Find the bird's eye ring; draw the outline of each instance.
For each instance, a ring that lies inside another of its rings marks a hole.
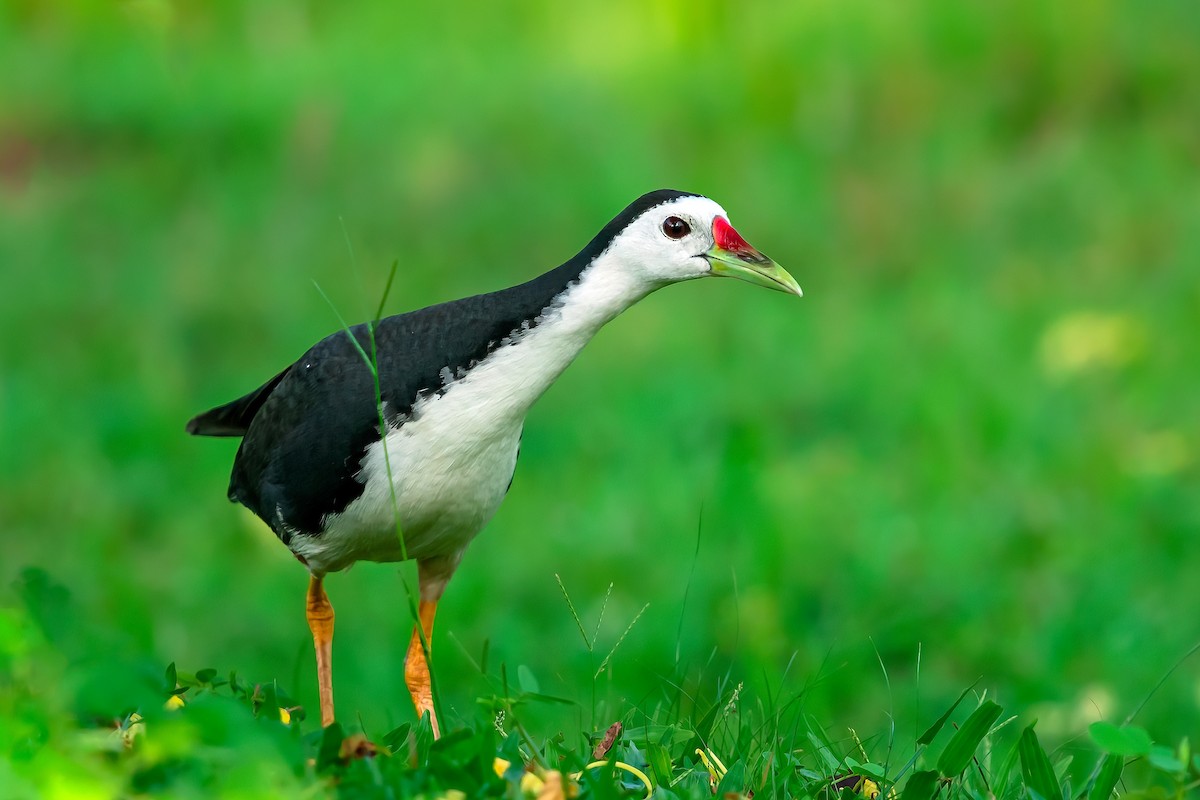
[[[665,235],[672,239],[680,239],[690,233],[691,229],[687,222],[676,216],[670,216],[663,221],[662,225],[662,229]]]

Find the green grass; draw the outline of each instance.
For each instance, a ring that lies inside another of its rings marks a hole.
[[[1123,796],[1183,797],[1200,786],[1200,756],[1193,756],[1187,739],[1171,746],[1156,743],[1142,727],[1098,721],[1060,748],[1045,750],[1032,720],[1011,713],[970,686],[938,716],[924,721],[921,735],[903,733],[904,720],[872,735],[826,727],[808,711],[809,690],[789,696],[754,693],[720,675],[698,695],[675,689],[640,705],[623,704],[619,711],[593,705],[589,718],[620,722],[603,747],[607,727],[584,724],[577,735],[538,733],[529,724],[538,707],[566,707],[589,715],[573,701],[545,694],[528,667],[486,676],[494,692],[478,698],[473,719],[434,740],[427,718],[383,730],[357,720],[321,728],[278,682],[205,668],[186,674],[170,663],[163,674],[115,649],[95,658],[96,633],[81,630],[71,594],[44,574],[30,569],[20,583],[23,607],[0,616],[5,677],[10,679],[0,712],[7,723],[0,740],[9,754],[2,773],[8,797],[172,796],[281,797],[320,794],[342,797],[532,797],[554,773],[565,774],[583,797],[724,797],[899,797],[905,800],[934,798],[1108,798],[1119,784]],[[73,705],[63,705],[64,685],[75,689]]]
[[[188,417],[251,389],[340,325],[312,281],[352,323],[372,317],[393,260],[399,262],[386,313],[514,284],[564,260],[632,197],[662,185],[704,192],[724,204],[741,233],[798,277],[803,301],[714,280],[675,287],[651,297],[605,329],[530,414],[515,482],[503,508],[468,553],[440,606],[433,655],[447,728],[487,728],[476,698],[506,697],[499,674],[536,676],[540,692],[574,704],[525,704],[520,720],[539,747],[562,732],[570,749],[619,718],[632,730],[655,721],[691,729],[741,683],[737,730],[760,730],[782,706],[804,710],[795,733],[761,736],[758,753],[804,746],[803,765],[819,771],[806,731],[828,730],[837,757],[852,753],[850,727],[897,784],[933,768],[948,731],[902,776],[919,734],[971,684],[1019,718],[999,733],[995,770],[1032,720],[1053,764],[1083,741],[1067,775],[1078,792],[1102,749],[1081,739],[1095,720],[1122,721],[1200,638],[1192,610],[1200,606],[1199,384],[1200,208],[1194,141],[1200,110],[1200,19],[1190,3],[835,4],[739,7],[700,3],[612,3],[453,14],[435,9],[263,2],[212,10],[186,3],[9,3],[0,8],[0,685],[1,769],[50,796],[57,776],[82,775],[125,793],[144,753],[83,757],[80,741],[136,708],[146,719],[145,749],[173,725],[185,769],[164,793],[207,795],[202,773],[230,753],[244,753],[225,789],[311,779],[294,767],[319,750],[310,719],[280,733],[227,702],[212,723],[159,711],[165,665],[277,681],[305,709],[317,704],[302,571],[260,522],[223,500],[235,443],[185,437]],[[326,582],[339,616],[334,661],[339,716],[377,740],[413,719],[401,677],[410,620],[399,567],[363,564]],[[1133,722],[1169,747],[1198,736],[1200,663],[1185,659]],[[68,623],[28,602],[30,566],[72,607]],[[734,733],[715,753],[728,764],[759,757]],[[555,576],[566,586],[588,637],[585,645]],[[1172,780],[1132,768],[1134,788]],[[500,748],[481,733],[466,751]],[[695,765],[677,748],[671,771]]]

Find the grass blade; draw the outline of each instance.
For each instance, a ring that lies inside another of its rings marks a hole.
[[[376,326],[382,318],[385,305],[393,285],[395,276],[398,268],[398,261],[394,260],[391,266],[388,278],[374,317]]]
[[[1002,707],[991,701],[985,701],[968,718],[946,746],[938,761],[938,769],[944,777],[955,777],[962,773],[969,764],[976,750],[1002,712]]]
[[[818,732],[811,729],[807,735],[808,738],[813,745],[815,751],[824,763],[825,767],[831,775],[836,775],[842,766],[842,761],[834,753],[830,744],[823,736],[823,730],[819,736]]]
[[[682,636],[688,599],[698,560],[700,550],[703,515],[703,505],[697,519],[696,544],[693,556],[691,569],[684,590],[676,636],[675,661],[677,665],[680,660]]]
[[[600,629],[606,608],[615,584],[610,582],[601,604],[597,619],[596,627],[589,648],[590,653],[596,641],[598,641]]]
[[[1017,763],[1018,747],[1015,743],[1011,748],[999,767],[991,778],[993,794],[1000,800],[1004,800],[1008,795],[1010,778]]]
[[[366,351],[354,335],[351,327],[344,319],[322,287],[314,279],[313,284],[316,290],[329,306],[352,344],[373,376],[377,377],[375,361]]]
[[[1023,775],[1027,788],[1035,792],[1044,800],[1060,800],[1062,796],[1060,785],[1047,755],[1042,747],[1034,730],[1034,724],[1030,724],[1022,733],[1018,743],[1019,756]]]
[[[607,667],[615,653],[619,647],[648,608],[650,604],[646,603],[642,608],[635,616],[604,659],[593,677],[593,680],[599,677]]]
[[[1094,784],[1088,793],[1089,800],[1109,800],[1120,778],[1124,764],[1124,757],[1110,753],[1105,756]]]
[[[590,653],[593,649],[592,642],[589,641],[582,621],[571,599],[559,574],[555,572],[555,579],[568,606],[571,615],[577,625],[586,648]]]
[[[928,745],[937,735],[961,702],[979,681],[975,683],[965,688],[958,698],[943,714],[917,741],[917,745]]]

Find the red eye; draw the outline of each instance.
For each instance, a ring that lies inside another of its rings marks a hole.
[[[662,224],[662,229],[665,235],[672,239],[679,240],[691,232],[690,227],[687,222],[676,216],[669,216]]]

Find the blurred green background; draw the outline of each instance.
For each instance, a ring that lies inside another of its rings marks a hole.
[[[631,198],[664,185],[704,193],[724,204],[742,234],[793,272],[807,293],[802,301],[729,282],[694,282],[651,297],[607,328],[530,414],[514,487],[496,519],[471,547],[440,608],[434,658],[450,722],[470,717],[504,665],[526,665],[546,692],[579,700],[581,709],[550,710],[553,725],[601,727],[628,707],[744,681],[748,698],[796,694],[823,724],[881,732],[893,711],[905,727],[926,724],[977,677],[1009,707],[1034,710],[1043,736],[1077,734],[1095,716],[1123,717],[1200,636],[1200,387],[1200,139],[1200,13],[1193,2],[810,3],[624,2],[471,7],[367,3],[4,2],[0,16],[0,599],[15,605],[20,571],[37,565],[70,590],[74,621],[59,633],[73,680],[107,663],[211,667],[279,681],[315,707],[314,668],[302,607],[306,575],[261,523],[224,499],[235,442],[185,437],[189,416],[253,389],[338,325],[313,281],[354,321],[370,315],[394,258],[400,262],[389,313],[518,283],[567,259]],[[410,623],[398,566],[363,564],[326,582],[338,615],[334,658],[339,715],[377,726],[411,717],[401,669]],[[1200,662],[1177,671],[1138,719],[1159,737],[1196,734]],[[558,572],[589,627],[614,583],[594,654],[588,654],[553,576]],[[591,674],[643,605],[650,604],[594,688]],[[487,641],[490,684],[474,669]],[[593,694],[611,704],[592,720]]]

